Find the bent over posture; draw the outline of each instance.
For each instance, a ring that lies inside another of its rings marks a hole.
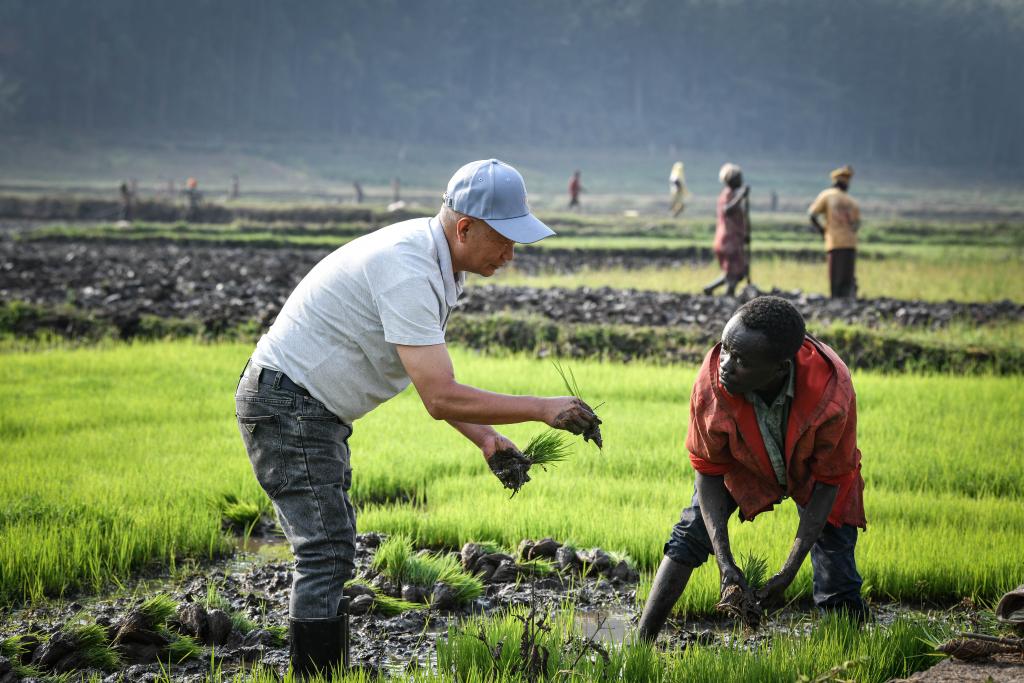
[[[356,420],[413,383],[432,418],[446,421],[476,445],[504,485],[516,489],[528,480],[529,459],[490,425],[537,421],[600,441],[599,420],[587,404],[574,397],[513,396],[488,392],[457,382],[445,342],[445,328],[463,287],[466,272],[489,276],[513,258],[515,242],[532,243],[555,233],[529,212],[523,179],[514,168],[494,159],[468,163],[451,178],[438,215],[390,225],[346,244],[319,262],[291,293],[272,327],[260,340],[240,378],[235,398],[238,423],[255,475],[270,498],[296,558],[289,609],[292,664],[298,675],[344,667],[348,645],[343,586],[354,573],[356,514],[348,496],[352,475],[348,442]]]
[[[796,503],[800,516],[795,540],[784,565],[755,595],[761,606],[777,606],[809,552],[813,568],[813,599],[821,609],[843,609],[861,618],[868,610],[860,596],[862,582],[853,557],[859,528],[865,528],[859,453],[856,441],[856,402],[849,371],[832,349],[807,334],[800,312],[785,299],[768,296],[754,299],[740,308],[725,326],[721,342],[707,354],[692,390],[687,447],[696,479],[695,494],[672,531],[639,624],[639,638],[654,641],[694,570],[713,554],[720,570],[722,591],[735,584],[745,591],[749,589],[730,548],[727,520],[738,508],[741,520],[748,521],[789,497]]]

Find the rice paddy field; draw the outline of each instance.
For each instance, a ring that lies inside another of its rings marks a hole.
[[[17,390],[0,394],[0,437],[5,445],[0,490],[4,506],[0,539],[0,597],[7,604],[103,587],[154,565],[172,566],[186,559],[209,559],[228,550],[215,500],[227,493],[258,506],[265,504],[242,448],[233,416],[232,385],[249,352],[248,345],[173,342],[48,349],[0,355],[0,371]],[[549,536],[626,552],[646,572],[655,568],[670,526],[692,493],[693,475],[682,447],[693,368],[581,362],[572,366],[588,399],[603,403],[605,450],[579,444],[567,461],[539,474],[513,500],[496,484],[477,451],[448,427],[430,420],[412,389],[359,422],[352,438],[355,502],[361,507],[359,528],[406,534],[427,547],[458,547],[467,540],[492,539],[512,547],[521,539]],[[967,597],[988,603],[1019,582],[1024,553],[1024,472],[1019,443],[1024,416],[1024,386],[1017,378],[861,375],[856,375],[869,526],[858,545],[858,560],[871,600],[948,604]],[[461,380],[506,393],[558,394],[561,381],[550,362],[524,357],[490,358],[464,351],[454,354]],[[792,503],[732,530],[736,554],[755,552],[780,566],[797,526]],[[699,571],[677,607],[681,615],[709,615],[718,596],[717,570],[709,563]],[[869,649],[874,646],[833,623],[811,640]],[[690,667],[728,667],[686,653],[664,680],[688,679]],[[537,425],[507,427],[506,433],[521,445],[539,430]],[[793,586],[794,596],[808,595],[811,575],[806,565]],[[404,496],[415,501],[407,504],[374,503]],[[758,680],[762,664],[743,680]]]
[[[841,617],[806,616],[753,641],[717,617],[718,571],[712,562],[699,569],[674,609],[680,622],[718,624],[718,646],[649,647],[626,637],[600,653],[582,638],[574,604],[548,604],[536,615],[523,608],[449,623],[424,667],[391,672],[398,681],[614,680],[637,681],[883,681],[908,675],[935,662],[934,645],[952,631],[955,619],[935,617],[965,603],[981,614],[1024,579],[1024,385],[1019,374],[935,372],[917,364],[912,371],[855,369],[868,530],[860,535],[856,554],[867,600],[893,616],[861,628]],[[233,390],[254,341],[233,335],[168,333],[156,339],[82,338],[56,327],[29,335],[0,328],[0,373],[8,389],[0,394],[0,658],[16,650],[6,621],[42,605],[65,604],[114,593],[140,579],[219,567],[238,550],[234,534],[225,525],[229,505],[273,521],[273,511],[253,475],[235,424]],[[596,352],[566,358],[588,403],[600,404],[604,449],[576,440],[566,460],[540,472],[512,499],[500,486],[475,448],[445,424],[431,420],[412,388],[357,422],[350,441],[359,531],[407,536],[418,549],[455,550],[474,540],[514,549],[522,540],[549,537],[580,548],[600,547],[628,559],[641,574],[626,623],[641,609],[672,524],[693,493],[693,474],[684,448],[690,391],[697,368],[692,363],[614,362]],[[710,240],[709,220],[555,214],[546,217],[561,235],[523,253],[522,266],[470,284],[537,290],[553,287],[695,293],[718,273],[703,253]],[[1024,229],[1016,223],[876,218],[866,226],[858,276],[862,298],[886,297],[939,310],[944,303],[1024,304]],[[19,244],[180,246],[325,251],[373,228],[364,223],[237,222],[220,225],[137,224],[129,230],[104,223],[60,222],[27,228],[10,237],[11,254]],[[819,240],[801,226],[797,215],[755,217],[753,281],[763,287],[823,296],[827,287]],[[459,381],[508,394],[560,395],[566,391],[550,357],[457,345],[451,349]],[[957,319],[914,325],[883,319],[853,326],[890,337],[993,353],[1021,353],[1023,320],[1002,315],[990,321]],[[793,502],[748,523],[731,520],[732,547],[738,558],[757,556],[774,572],[788,554],[799,519]],[[280,680],[282,668],[265,665],[226,670],[211,660],[204,680],[258,683]],[[807,561],[788,593],[796,610],[809,613],[812,572]],[[536,626],[548,657],[542,665],[520,656],[524,630]],[[502,428],[521,448],[545,428],[540,423]],[[52,674],[51,681],[109,680],[93,672]],[[220,280],[230,289],[236,280],[215,274],[188,289],[189,296]],[[76,281],[57,295],[77,307],[82,283]],[[178,680],[170,667],[149,680]],[[25,297],[35,305],[50,305],[50,297]],[[371,680],[363,670],[348,680]]]

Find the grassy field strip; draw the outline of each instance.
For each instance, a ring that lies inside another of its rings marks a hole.
[[[950,254],[947,259],[859,260],[857,264],[858,295],[862,298],[886,297],[904,299],[979,301],[1024,301],[1024,259],[1018,256],[978,259]],[[650,268],[629,270],[622,268],[598,269],[584,268],[575,273],[528,275],[511,268],[487,279],[471,278],[473,285],[495,284],[508,286],[613,288],[696,293],[720,275],[718,264],[707,264],[674,268]],[[804,263],[776,257],[759,258],[755,252],[752,262],[753,281],[762,289],[801,290],[808,293],[827,295],[829,290],[827,269],[825,263]]]
[[[100,581],[185,556],[206,557],[222,549],[219,514],[209,500],[224,491],[256,503],[264,498],[252,475],[234,424],[232,392],[249,346],[166,342],[0,355],[0,370],[16,390],[0,395],[0,602]],[[578,362],[572,366],[586,398],[600,403],[607,446],[603,452],[581,443],[565,464],[541,472],[511,501],[486,470],[479,453],[447,426],[431,421],[411,390],[358,423],[353,438],[354,498],[362,504],[359,528],[407,532],[424,543],[456,546],[469,539],[494,539],[508,544],[543,535],[628,552],[646,569],[654,568],[670,526],[692,492],[692,474],[682,449],[693,368]],[[1024,554],[1024,470],[1019,442],[1024,421],[1024,388],[1017,378],[863,375],[856,377],[869,525],[859,555],[863,574],[877,596],[945,599],[969,593],[990,599],[1017,583]],[[560,379],[549,362],[520,358],[496,359],[455,351],[459,379],[500,391],[561,394]],[[779,513],[736,526],[736,552],[759,552],[780,564],[797,527],[793,505],[787,502]],[[712,602],[718,581],[711,566],[703,568],[681,607],[703,612]],[[370,504],[402,493],[417,494],[426,506]],[[504,428],[521,446],[542,428],[539,424]],[[801,592],[809,587],[806,567],[797,582]]]

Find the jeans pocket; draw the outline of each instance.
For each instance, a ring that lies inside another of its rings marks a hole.
[[[251,416],[238,415],[237,419],[242,437],[255,475],[260,485],[272,499],[281,491],[288,482],[288,477],[280,425],[279,415]]]
[[[330,416],[301,416],[298,420],[303,452],[305,457],[307,473],[311,486],[326,485],[342,483],[349,468],[348,448],[345,442],[351,430],[335,416]]]

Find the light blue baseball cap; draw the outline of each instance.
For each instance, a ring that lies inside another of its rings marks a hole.
[[[511,166],[497,159],[473,161],[461,167],[450,179],[442,202],[455,211],[484,221],[503,236],[518,243],[533,243],[556,233],[529,212],[524,180],[519,172]]]

